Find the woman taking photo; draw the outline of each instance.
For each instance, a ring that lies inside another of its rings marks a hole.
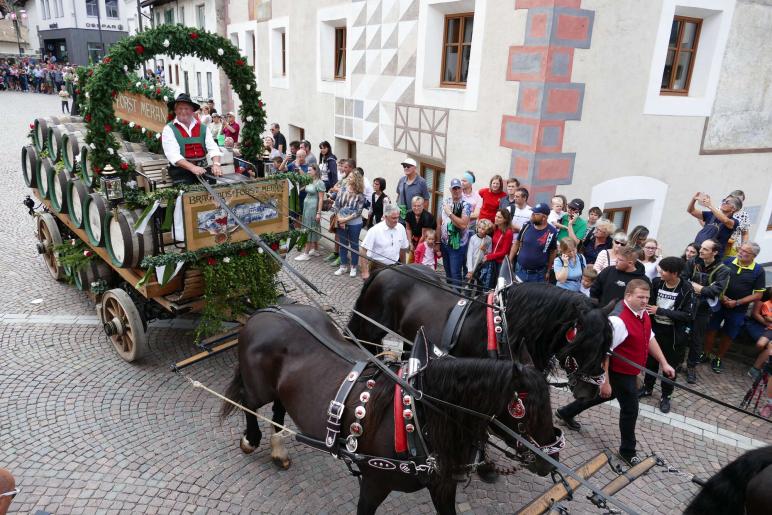
[[[492,238],[491,252],[485,255],[479,274],[480,282],[487,291],[495,288],[501,264],[504,258],[509,255],[513,242],[513,232],[511,228],[511,215],[508,209],[503,208],[496,210],[494,218],[494,230]]]
[[[620,230],[613,234],[612,239],[612,247],[598,253],[596,260],[593,266],[595,270],[599,273],[606,267],[615,265],[617,260],[617,251],[628,244],[627,234]]]
[[[298,261],[305,261],[310,260],[311,256],[319,256],[318,243],[320,239],[320,233],[321,229],[320,224],[322,203],[326,189],[323,181],[320,180],[318,165],[309,165],[308,174],[312,177],[312,181],[304,187],[306,194],[303,205],[302,220],[303,228],[307,233],[307,241],[304,251],[294,258]]]
[[[386,182],[384,178],[379,177],[373,180],[373,193],[370,200],[371,204],[370,213],[367,223],[367,227],[369,228],[381,221],[383,215],[384,207],[391,204],[389,197],[385,194]]]
[[[347,179],[347,187],[338,194],[333,209],[336,216],[337,234],[340,247],[339,255],[340,259],[340,268],[333,274],[339,276],[349,272],[351,277],[356,277],[359,254],[359,237],[363,225],[362,212],[366,199],[364,192],[363,176],[357,173],[350,173]],[[349,267],[349,257],[348,252],[351,247],[351,267]]]
[[[480,210],[479,219],[487,219],[495,224],[495,217],[499,207],[500,200],[507,196],[503,186],[503,178],[499,175],[494,175],[490,181],[488,188],[483,188],[478,192],[482,200],[482,204]]]
[[[649,234],[649,230],[644,226],[638,224],[633,230],[628,237],[629,245],[638,250],[642,249]]]
[[[591,238],[585,239],[583,249],[583,253],[586,260],[587,264],[595,264],[598,254],[605,250],[611,249],[612,245],[612,241],[610,237],[615,231],[616,227],[614,223],[606,219],[601,219],[596,222]]]
[[[319,145],[319,165],[320,177],[328,191],[338,183],[337,158],[333,153],[330,144],[326,141],[322,141]]]
[[[560,254],[555,258],[553,267],[556,280],[556,285],[560,288],[578,292],[580,291],[582,276],[586,263],[584,258],[581,254],[577,254],[577,248],[576,243],[570,236],[559,240],[559,250]]]

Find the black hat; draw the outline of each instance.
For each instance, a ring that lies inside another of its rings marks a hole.
[[[200,105],[192,100],[188,93],[180,93],[173,102],[170,102],[170,107],[172,110],[177,103],[181,102],[186,103],[192,106],[195,112],[200,109]]]
[[[583,210],[585,205],[583,201],[583,200],[576,198],[578,199],[573,199],[568,205],[568,207],[576,210],[580,212],[580,214]]]

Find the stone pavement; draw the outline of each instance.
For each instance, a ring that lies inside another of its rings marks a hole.
[[[52,281],[34,247],[33,222],[20,203],[26,193],[18,161],[28,124],[34,116],[56,113],[59,107],[56,98],[32,94],[0,93],[0,110],[6,114],[0,170],[5,179],[0,198],[0,267],[3,273],[0,294],[0,465],[13,471],[21,491],[12,505],[13,513],[193,513],[353,513],[359,489],[343,464],[324,454],[288,441],[293,464],[289,471],[277,471],[271,464],[266,439],[254,454],[245,457],[237,446],[244,425],[241,416],[218,420],[219,401],[168,370],[169,364],[193,354],[190,319],[152,323],[149,330],[150,355],[139,364],[127,364],[118,358],[96,320],[94,307],[84,294],[64,284]],[[643,513],[672,513],[681,510],[697,490],[688,474],[707,477],[755,443],[772,442],[772,424],[730,412],[680,392],[675,395],[673,411],[666,419],[654,408],[644,407],[637,428],[642,453],[654,452],[685,473],[677,474],[656,470],[623,491],[619,499]],[[511,513],[550,486],[550,480],[519,471],[491,486],[475,480],[459,488],[458,511],[473,513]],[[579,417],[584,429],[578,433],[567,431],[568,446],[560,459],[569,466],[577,466],[607,447],[615,448],[618,441],[617,410],[605,404]],[[362,280],[332,276],[333,268],[317,259],[302,263],[291,261],[327,294],[320,301],[335,309],[338,322],[345,322]],[[706,370],[699,388],[736,404],[751,381],[743,375],[747,364],[728,362],[728,372],[720,376]],[[236,354],[231,351],[184,370],[189,376],[220,392],[231,380]],[[410,494],[392,493],[382,508],[381,513],[433,513],[427,491]],[[584,490],[568,505],[573,513],[600,513],[584,499]],[[553,408],[567,402],[571,395],[555,389],[552,396]],[[603,485],[613,477],[608,467],[595,476],[594,484]],[[288,283],[289,295],[302,300],[302,294]],[[646,404],[655,405],[657,394]]]

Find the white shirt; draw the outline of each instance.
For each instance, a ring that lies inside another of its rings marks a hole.
[[[374,190],[372,186],[372,183],[367,177],[363,176],[364,190],[364,194],[367,200],[371,199],[374,192]]]
[[[389,228],[384,219],[369,229],[361,246],[368,251],[366,258],[384,264],[393,264],[399,261],[400,251],[409,247],[409,243],[404,226],[398,223],[393,228]]]
[[[164,154],[172,165],[186,158],[182,155],[180,147],[174,135],[173,129],[167,123],[162,132],[162,145]],[[207,130],[205,137],[205,143],[207,154],[209,158],[222,156],[222,154],[212,135],[211,131]],[[193,118],[189,126],[187,127],[175,118],[174,123],[178,124],[182,127],[186,129],[187,133],[191,134],[193,129],[199,122]]]
[[[612,351],[622,343],[627,337],[629,333],[622,319],[618,316],[609,316],[609,320],[612,326],[612,331],[613,333],[611,349]],[[642,317],[645,310],[636,313],[629,305],[626,301],[623,301],[625,305],[639,317]],[[652,328],[650,341],[654,339],[655,335]]]
[[[531,207],[527,205],[521,209],[515,205],[512,213],[512,222],[513,228],[516,224],[521,229],[524,224],[530,220],[533,213]],[[517,240],[519,236],[519,231],[514,234],[514,240]]]

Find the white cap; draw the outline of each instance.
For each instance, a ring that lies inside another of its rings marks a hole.
[[[400,163],[403,165],[407,165],[415,167],[417,164],[415,160],[411,158],[407,158]]]

